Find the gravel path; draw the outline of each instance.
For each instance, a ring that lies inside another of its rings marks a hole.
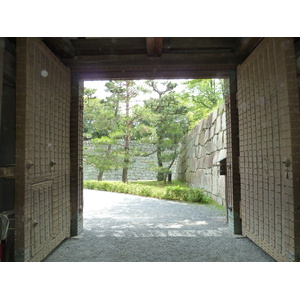
[[[228,230],[225,213],[204,205],[189,204],[122,194],[89,190],[84,190],[84,234],[66,240],[43,261],[50,262],[176,262],[272,262],[275,261],[260,248],[248,239],[244,237],[235,235]]]

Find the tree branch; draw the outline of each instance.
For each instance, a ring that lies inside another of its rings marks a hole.
[[[212,109],[212,107],[211,107],[206,104],[201,100],[195,100],[195,97],[193,96],[191,96],[193,101],[196,102],[200,103],[201,104],[207,108],[210,109]]]
[[[152,152],[148,154],[140,155],[138,156],[145,157],[146,157],[151,155],[157,152],[157,149]]]

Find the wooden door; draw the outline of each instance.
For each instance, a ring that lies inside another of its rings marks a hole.
[[[15,261],[40,261],[46,256],[64,239],[70,235],[70,97],[71,79],[70,72],[38,38],[17,38],[17,102],[16,125],[16,192],[15,211],[16,215],[15,232]]]
[[[297,211],[300,202],[299,193],[299,172],[300,168],[299,147],[300,114],[299,107],[299,99],[297,87],[296,69],[294,47],[292,38],[265,38],[255,50],[237,70],[238,90],[237,96],[239,119],[240,157],[241,193],[241,213],[243,234],[247,236],[277,260],[282,261],[299,261],[299,210]]]

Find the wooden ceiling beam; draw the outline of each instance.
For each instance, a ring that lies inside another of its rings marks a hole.
[[[233,52],[239,57],[242,59],[245,59],[256,47],[263,39],[262,37],[243,37],[239,39],[233,48]]]
[[[163,49],[165,51],[180,51],[184,52],[195,51],[230,51],[236,42],[237,38],[220,38],[212,37],[214,38],[204,37],[178,37],[174,38],[164,38]]]
[[[103,71],[93,72],[79,73],[79,79],[84,80],[111,80],[142,79],[198,79],[221,78],[229,78],[229,70],[193,70],[195,71],[187,70],[173,70],[175,71],[157,70],[148,71],[142,70],[144,71],[121,71],[107,72]]]
[[[51,51],[59,57],[62,58],[72,58],[76,55],[76,51],[73,45],[69,39],[68,38],[60,37],[46,37],[42,39],[43,41]]]
[[[172,64],[176,65],[181,64],[189,64],[193,65],[200,64],[217,64],[230,65],[234,64],[236,65],[240,62],[235,54],[226,52],[227,53],[213,53],[191,54],[165,54],[161,57],[148,57],[143,54],[137,55],[100,55],[94,56],[92,55],[78,56],[73,59],[62,59],[63,63],[71,68],[76,66],[101,65],[105,66],[114,65],[133,65],[142,64],[146,65],[161,64]]]
[[[222,71],[225,70],[232,70],[237,66],[234,64],[230,65],[214,64],[196,64],[198,65],[193,64],[189,64],[166,64],[162,65],[160,64],[148,65],[143,64],[127,65],[122,65],[118,64],[112,65],[97,65],[93,64],[85,65],[79,65],[71,67],[72,71],[81,73],[92,72],[115,72],[120,71],[124,72],[131,71],[154,71],[161,70],[170,71],[174,71],[187,70],[185,71],[205,70],[209,69]]]
[[[77,55],[113,55],[136,54],[145,54],[146,52],[145,38],[89,38],[84,40],[83,39],[71,40],[72,44],[77,51]]]
[[[159,37],[147,37],[146,39],[147,55],[150,57],[154,57],[152,56],[159,57],[162,55],[162,46],[163,38]]]

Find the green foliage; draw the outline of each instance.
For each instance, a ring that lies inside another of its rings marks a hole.
[[[157,187],[164,188],[168,186],[178,186],[186,188],[189,188],[188,184],[184,182],[178,180],[174,180],[170,183],[171,182],[166,183],[166,184],[160,181],[131,181],[130,184],[135,184],[147,186],[152,186]]]
[[[203,190],[194,188],[185,188],[178,186],[173,186],[175,187],[168,186],[170,187],[166,187],[166,195],[165,195],[168,199],[181,200],[182,200],[190,202],[209,203],[212,201],[204,194]]]
[[[118,147],[114,147],[114,141],[105,136],[100,137],[102,138],[95,138],[90,141],[90,147],[84,147],[84,159],[86,163],[92,166],[96,169],[102,174],[107,171],[119,168],[122,166],[122,153]]]
[[[84,136],[86,140],[90,140],[92,145],[92,149],[85,149],[84,158],[87,163],[99,170],[99,180],[102,179],[103,172],[114,169],[123,168],[122,180],[126,183],[128,169],[136,156],[140,155],[138,147],[134,147],[131,142],[132,140],[144,142],[154,131],[152,127],[141,123],[139,119],[147,118],[145,114],[146,109],[131,103],[133,98],[137,96],[139,90],[135,81],[129,80],[123,81],[117,80],[113,81],[109,81],[105,84],[106,90],[111,95],[101,100],[92,96],[95,90],[85,89],[84,106]]]
[[[92,141],[92,150],[85,149],[84,158],[86,162],[99,170],[99,180],[101,180],[103,172],[114,169],[123,168],[122,180],[126,183],[128,169],[136,156],[147,156],[156,152],[157,156],[157,178],[165,182],[172,166],[180,152],[180,145],[183,137],[193,125],[223,101],[224,86],[223,81],[212,79],[195,79],[184,82],[185,90],[181,93],[175,93],[175,88],[177,84],[171,81],[146,80],[143,85],[138,86],[137,81],[129,80],[119,80],[109,81],[105,84],[106,90],[110,95],[104,99],[97,99],[94,95],[97,90],[84,88],[84,139]],[[152,153],[145,153],[140,150],[139,144],[154,144],[157,150]],[[156,97],[149,97],[142,105],[138,105],[134,102],[136,96],[141,95],[145,96],[148,92]],[[135,140],[135,146],[130,142]]]
[[[85,101],[87,98],[87,100],[97,98],[93,95],[96,93],[97,89],[85,88],[84,89],[84,97]]]
[[[149,119],[144,120],[144,124],[148,124],[154,128],[155,128],[155,135],[153,136],[152,143],[157,147],[158,176],[158,180],[166,180],[166,177],[179,153],[180,143],[183,136],[187,133],[189,126],[189,121],[187,115],[188,110],[185,104],[178,95],[175,94],[174,90],[177,84],[170,81],[164,81],[160,82],[151,80],[145,81],[149,91],[156,93],[158,98],[151,98],[145,101],[145,106],[149,112]]]
[[[84,182],[84,188],[88,189],[115,192],[129,194],[138,195],[146,197],[151,197],[153,198],[164,199],[182,201],[197,203],[203,203],[207,204],[213,201],[204,193],[202,189],[190,188],[177,185],[178,186],[160,186],[154,185],[149,182],[147,186],[145,182],[140,184],[137,182],[132,183],[114,182],[103,182],[93,180],[89,180]]]
[[[85,140],[89,140],[95,138],[100,138],[104,136],[108,136],[115,128],[114,114],[114,110],[112,107],[108,107],[107,103],[103,100],[99,99],[90,95],[97,90],[93,89],[85,89],[84,104],[83,124],[84,126],[83,131],[83,135]]]
[[[213,208],[218,210],[224,215],[226,215],[226,207],[214,201],[210,201],[212,202],[208,202],[208,205]]]
[[[224,101],[224,92],[225,94],[224,82],[223,80],[215,79],[195,79],[184,82],[185,90],[181,94],[183,101],[190,105],[190,111],[189,116],[192,126],[193,126],[200,120],[204,118],[221,103]]]

